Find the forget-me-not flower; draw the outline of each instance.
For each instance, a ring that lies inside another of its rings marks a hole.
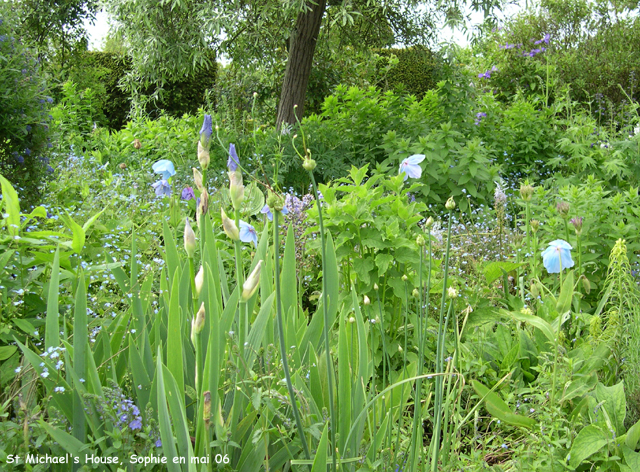
[[[415,154],[403,160],[400,165],[399,169],[399,173],[405,173],[404,180],[406,181],[408,177],[415,178],[421,178],[422,169],[418,164],[422,162],[425,158],[425,155],[421,154]]]
[[[162,179],[166,181],[174,175],[176,174],[176,172],[173,164],[171,161],[163,159],[156,162],[152,166],[154,173],[162,174]]]
[[[240,219],[239,224],[240,224],[239,237],[241,241],[247,243],[252,241],[257,248],[258,239],[257,234],[255,228],[251,225],[241,220]]]
[[[571,257],[571,252],[572,246],[564,240],[559,239],[551,242],[547,248],[542,253],[543,263],[549,274],[550,273],[560,273],[562,269],[574,267],[574,263]]]

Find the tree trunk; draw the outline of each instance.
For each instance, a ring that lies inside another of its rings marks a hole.
[[[292,34],[289,51],[289,55],[280,97],[276,123],[278,130],[283,123],[292,124],[296,122],[296,117],[301,120],[303,116],[305,97],[316,45],[324,12],[326,7],[326,0],[314,0],[318,4],[307,3],[312,9],[299,14]]]

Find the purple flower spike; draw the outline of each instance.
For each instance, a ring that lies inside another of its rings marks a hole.
[[[171,187],[165,179],[163,179],[151,184],[155,191],[156,195],[157,196],[170,196],[171,194]]]
[[[187,187],[182,190],[181,197],[181,199],[184,200],[188,201],[196,197],[193,188],[191,187]]]
[[[421,178],[422,169],[418,164],[422,162],[425,158],[425,155],[419,154],[415,154],[403,160],[399,168],[399,173],[405,173],[404,180],[406,181],[408,177],[415,178]]]
[[[239,237],[241,241],[247,243],[252,242],[257,249],[258,239],[257,234],[255,228],[251,225],[241,220],[240,219],[240,224]]]
[[[230,172],[233,172],[237,170],[239,164],[239,160],[238,156],[236,152],[235,146],[232,142],[229,147],[229,156],[227,165]]]

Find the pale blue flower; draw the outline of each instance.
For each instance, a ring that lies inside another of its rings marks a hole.
[[[257,248],[258,239],[256,231],[254,227],[240,219],[239,224],[240,224],[239,237],[241,241],[247,243],[252,241]]]
[[[559,239],[551,242],[547,248],[542,253],[543,263],[549,274],[550,273],[560,273],[562,269],[574,267],[574,263],[571,257],[571,252],[572,246],[564,240]]]
[[[177,173],[176,172],[173,164],[171,161],[163,159],[156,162],[152,166],[154,173],[162,174],[162,179],[167,180]]]
[[[418,164],[422,162],[425,158],[425,155],[419,154],[415,154],[403,160],[400,165],[399,169],[399,173],[405,173],[404,180],[406,181],[408,177],[415,178],[421,178],[422,169]]]
[[[171,194],[171,186],[169,185],[167,180],[163,179],[151,184],[154,189],[157,196],[164,196],[162,195],[170,196]]]

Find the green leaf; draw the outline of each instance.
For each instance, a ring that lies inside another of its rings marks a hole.
[[[59,313],[58,300],[59,288],[60,266],[60,250],[58,246],[55,252],[48,292],[47,303],[45,338],[45,349],[52,347],[58,347],[60,343],[59,334],[60,329],[59,324]]]
[[[293,225],[289,225],[286,241],[282,266],[281,283],[282,288],[281,293],[282,312],[286,315],[291,312],[293,314],[297,308],[297,288],[296,271],[295,242],[294,238]]]
[[[2,199],[7,217],[7,231],[12,238],[18,236],[20,228],[20,216],[19,199],[17,193],[9,181],[0,174],[0,184],[3,198]]]
[[[178,385],[180,391],[184,391],[183,345],[182,340],[183,329],[182,331],[180,300],[180,270],[176,269],[173,279],[169,305],[167,333],[167,366],[172,374]]]
[[[555,342],[556,336],[551,324],[539,317],[534,315],[530,315],[524,314],[520,312],[509,312],[503,311],[503,313],[519,321],[526,322],[539,329],[545,336],[550,342]]]
[[[314,460],[311,472],[326,472],[327,468],[327,454],[328,432],[328,423],[326,423],[320,440]]]
[[[76,294],[74,316],[73,351],[73,369],[78,378],[86,378],[86,359],[88,346],[88,342],[86,294],[86,289],[84,276],[81,271],[78,283]],[[73,434],[76,439],[83,442],[85,441],[86,422],[84,410],[84,403],[76,390],[73,397]]]
[[[640,440],[640,420],[627,430],[625,444],[632,449],[635,450],[639,440]]]
[[[573,296],[574,278],[574,272],[570,271],[567,275],[563,283],[562,289],[556,305],[556,309],[560,316],[564,315],[567,312],[571,309],[571,304]]]
[[[158,422],[162,444],[162,450],[163,454],[167,459],[167,469],[171,472],[181,472],[180,466],[173,463],[173,458],[178,456],[171,426],[171,417],[168,410],[165,392],[165,384],[163,372],[162,355],[161,349],[159,346],[156,362],[156,370],[158,381],[157,393],[158,409]]]
[[[484,400],[487,411],[493,416],[505,423],[512,425],[530,429],[538,423],[533,419],[522,415],[514,414],[509,407],[498,394],[490,390],[485,386],[476,380],[471,381],[472,386],[478,395]]]
[[[88,447],[88,445],[86,445],[71,435],[49,424],[43,420],[39,420],[40,425],[51,437],[57,443],[67,452],[73,456],[78,457],[81,464],[85,463],[82,451]]]
[[[86,237],[84,231],[81,226],[74,221],[69,214],[65,210],[65,214],[61,217],[66,222],[67,227],[71,229],[73,234],[72,241],[66,242],[61,243],[61,245],[71,248],[75,253],[80,254],[84,246]]]
[[[3,361],[7,359],[13,355],[17,350],[17,346],[0,346],[0,361]]]
[[[572,445],[569,455],[569,465],[574,468],[578,467],[586,459],[597,452],[605,446],[606,446],[609,440],[606,434],[598,427],[594,425],[590,425],[580,430]]]
[[[623,383],[622,381],[613,386],[607,387],[601,383],[596,386],[595,395],[598,402],[604,402],[603,407],[607,412],[616,430],[616,434],[621,435],[624,431],[624,421],[626,413],[626,401]]]
[[[486,280],[489,285],[499,278],[503,276],[503,272],[510,272],[516,269],[525,265],[524,263],[502,262],[492,262],[485,266],[483,270]]]

